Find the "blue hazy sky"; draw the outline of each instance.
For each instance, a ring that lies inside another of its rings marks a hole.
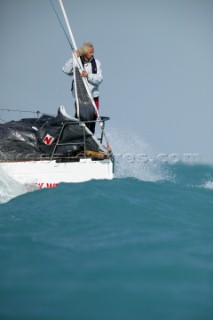
[[[213,119],[213,0],[134,0],[130,1],[114,0],[103,1],[99,0],[63,0],[71,24],[76,41],[79,46],[85,41],[93,41],[95,48],[95,55],[101,62],[105,81],[101,86],[101,113],[111,117],[111,125],[128,137],[130,130],[142,137],[155,151],[169,153],[199,153],[203,162],[213,162],[213,147],[212,143],[213,131],[212,123]],[[70,48],[48,0],[0,0],[0,37],[1,41],[0,60],[0,108],[9,108],[31,109],[56,114],[58,107],[63,103],[69,113],[73,114],[73,100],[70,93],[71,79],[62,72],[61,67],[70,56]]]

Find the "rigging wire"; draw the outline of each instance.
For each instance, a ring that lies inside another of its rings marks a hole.
[[[63,31],[69,44],[72,51],[76,59],[78,66],[80,70],[83,70],[81,65],[77,58],[75,50],[73,45],[64,27],[59,15],[55,6],[53,2],[53,0],[50,0],[51,5],[54,12]]]
[[[30,114],[37,115],[37,119],[41,118],[39,117],[46,114],[39,111],[22,110],[17,109],[1,108],[0,109],[0,123],[2,124],[8,122],[7,118],[7,114],[11,113],[16,114],[18,113],[18,118],[21,119],[22,119],[23,115],[27,113],[28,114]]]
[[[1,113],[2,111],[15,112],[30,113],[40,115],[38,114],[43,114],[39,111],[26,110],[16,109],[4,108],[0,108]]]
[[[74,48],[65,29],[62,22],[61,21],[60,17],[55,6],[54,5],[52,0],[50,0],[50,2],[54,12],[55,12],[56,16],[61,27],[63,31],[70,46],[73,51],[74,51]]]

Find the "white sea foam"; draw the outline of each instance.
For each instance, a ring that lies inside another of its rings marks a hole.
[[[1,167],[0,170],[0,203],[4,203],[17,196],[25,193],[26,192],[26,188],[22,185],[16,181],[14,180],[9,176],[7,174]]]
[[[213,181],[209,181],[205,182],[202,186],[204,188],[209,189],[213,189]]]
[[[172,180],[171,176],[167,169],[159,162],[155,161],[156,157],[155,153],[149,145],[144,141],[143,137],[134,133],[130,131],[123,133],[119,130],[110,128],[108,131],[108,135],[113,152],[115,156],[115,178],[122,178],[133,177],[145,181],[149,181]]]

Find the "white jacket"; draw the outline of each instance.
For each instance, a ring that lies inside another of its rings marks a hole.
[[[102,83],[103,79],[101,67],[101,64],[99,60],[95,59],[97,68],[97,74],[93,74],[92,71],[92,66],[90,62],[84,64],[84,68],[88,74],[88,78],[89,88],[91,92],[93,97],[98,97],[99,95],[99,85]],[[71,76],[73,75],[73,60],[72,58],[68,60],[62,68],[63,72]]]

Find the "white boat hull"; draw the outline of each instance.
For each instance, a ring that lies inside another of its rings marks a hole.
[[[22,184],[39,189],[46,188],[51,188],[56,187],[59,183],[64,182],[71,182],[75,183],[88,181],[92,179],[107,179],[109,180],[113,178],[113,164],[111,159],[99,160],[92,161],[94,160],[88,159],[81,159],[77,162],[56,162],[55,160],[49,161],[37,161],[15,162],[1,162],[0,167],[12,178],[16,181]]]

